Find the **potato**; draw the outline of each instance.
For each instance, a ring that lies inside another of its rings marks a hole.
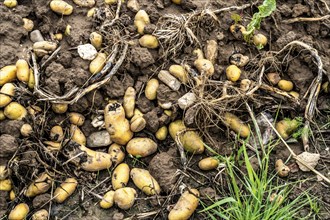
[[[92,45],[98,50],[100,50],[102,45],[103,39],[102,35],[96,32],[93,32],[90,34],[90,38],[89,38]]]
[[[117,102],[115,102],[108,104],[105,108],[104,116],[105,120],[105,126],[110,135],[111,140],[116,143],[121,145],[125,145],[133,136],[133,132],[130,130],[130,126],[129,122],[125,117],[125,112],[123,107]]]
[[[224,124],[233,130],[241,137],[245,138],[249,136],[250,134],[250,130],[248,126],[241,121],[238,117],[233,114],[226,112],[224,116]]]
[[[50,131],[50,139],[56,142],[60,142],[62,141],[64,137],[64,133],[62,127],[58,125],[54,126],[53,126]]]
[[[159,140],[165,140],[167,136],[168,132],[168,130],[166,126],[162,126],[164,127],[159,128],[155,134],[155,137]]]
[[[57,44],[53,42],[47,41],[38,41],[33,44],[33,48],[34,50],[39,49],[45,50],[46,52],[50,51],[51,52],[55,50],[56,50],[57,46]],[[58,1],[60,0],[56,0]]]
[[[11,170],[5,165],[0,165],[0,180],[4,180],[8,178],[11,174]]]
[[[60,0],[53,0],[50,2],[50,6],[51,10],[58,14],[63,15],[68,15],[72,14],[73,10],[73,7],[71,5],[64,1]]]
[[[235,24],[230,26],[230,31],[236,39],[240,40],[243,39],[243,34],[245,33],[246,29],[245,27],[239,24]]]
[[[245,92],[247,92],[250,88],[252,82],[250,81],[252,80],[246,79],[242,79],[240,83],[240,89]]]
[[[0,86],[2,86],[6,83],[14,81],[16,78],[16,72],[17,70],[16,65],[9,65],[7,66],[6,66],[0,69]]]
[[[288,93],[296,99],[299,99],[299,93],[295,91],[291,91]]]
[[[33,197],[44,193],[48,191],[52,185],[53,180],[52,179],[48,174],[44,172],[39,175],[37,179],[30,184],[27,189],[24,193],[25,196],[29,197]]]
[[[84,134],[77,125],[75,125],[71,124],[70,126],[70,130],[71,140],[72,140],[81,145],[86,145],[86,138]]]
[[[189,108],[191,106],[196,102],[197,98],[195,94],[196,93],[190,92],[187,93],[182,96],[177,100],[177,104],[178,104],[180,108],[184,110]]]
[[[269,198],[270,203],[271,202],[275,202],[279,205],[280,204],[284,201],[284,197],[281,195],[276,194],[278,193],[272,193]]]
[[[278,83],[278,87],[282,90],[289,92],[293,89],[293,85],[294,86],[292,82],[287,80],[280,80]]]
[[[108,152],[111,158],[111,160],[114,164],[114,166],[116,166],[122,162],[123,162],[124,158],[125,158],[125,154],[122,150],[122,147],[119,145],[115,143],[113,144],[112,144],[109,148]]]
[[[62,147],[62,143],[59,142],[47,141],[42,142],[46,145],[47,145],[47,149],[50,151],[60,151]]]
[[[73,2],[77,5],[81,7],[93,7],[95,4],[95,0],[73,0]]]
[[[323,92],[325,93],[329,93],[330,89],[330,86],[328,81],[324,83],[323,83],[321,87]]]
[[[249,61],[249,57],[239,53],[234,53],[236,54],[231,55],[229,59],[231,64],[236,65],[238,67],[244,67]]]
[[[63,34],[61,33],[56,33],[58,34],[54,34],[54,38],[59,41],[61,41],[63,38]]]
[[[177,120],[169,124],[169,133],[173,140],[176,140],[177,135],[179,137],[178,138],[182,145],[185,150],[191,153],[198,154],[200,154],[204,152],[204,144],[201,137],[199,136],[197,132],[193,131],[184,131],[186,130],[186,126],[184,124],[182,120]]]
[[[0,110],[0,121],[4,120],[6,118],[4,114],[4,111],[2,110]]]
[[[11,201],[14,201],[16,197],[15,192],[14,190],[11,190],[9,194],[9,197]]]
[[[7,106],[12,100],[12,98],[15,94],[15,85],[12,83],[5,83],[0,90],[0,108]]]
[[[211,61],[204,59],[204,57],[203,52],[199,49],[195,50],[194,49],[193,54],[195,54],[197,57],[198,58],[194,61],[194,65],[201,74],[205,74],[208,77],[213,75],[214,73],[214,67]]]
[[[197,207],[199,202],[198,195],[199,197],[199,193],[197,189],[190,189],[190,190],[183,193],[176,204],[170,212],[168,216],[168,220],[188,220],[192,214],[193,214]]]
[[[172,115],[172,111],[170,110],[164,110],[164,112],[167,116],[171,117]]]
[[[272,85],[277,85],[281,79],[280,74],[275,72],[270,72],[272,73],[267,73],[267,78]]]
[[[16,102],[11,102],[5,107],[4,112],[5,116],[10,119],[15,120],[21,120],[27,115],[27,111],[23,106]]]
[[[77,180],[74,178],[67,178],[60,186],[55,189],[54,196],[54,200],[58,203],[63,203],[68,197],[72,195],[76,188],[78,184]]]
[[[130,175],[135,185],[142,191],[147,195],[157,195],[160,193],[161,189],[158,183],[151,175],[148,170],[137,168],[133,168],[130,173]]]
[[[293,120],[288,119],[284,119],[276,123],[275,126],[276,129],[280,135],[284,140],[288,139],[291,134],[298,128],[300,124],[297,120],[293,119]]]
[[[87,15],[87,17],[93,17],[96,11],[96,8],[90,8],[92,9],[88,10]]]
[[[135,201],[135,197],[137,196],[135,189],[129,187],[125,187],[116,190],[114,196],[114,201],[117,206],[121,209],[126,210],[132,207]]]
[[[265,46],[267,44],[267,40],[268,41],[266,36],[262,34],[256,34],[258,35],[254,35],[253,38],[253,42],[258,48],[261,47],[261,48]]]
[[[159,82],[158,80],[153,78],[154,79],[150,79],[147,83],[145,90],[145,95],[147,99],[151,100],[155,100],[157,97],[157,90],[159,86]]]
[[[81,126],[84,124],[85,120],[85,118],[82,114],[74,112],[72,112],[68,114],[70,123],[74,125]]]
[[[13,210],[12,209],[10,213],[9,214],[8,219],[11,220],[24,220],[27,216],[29,212],[29,207],[28,205],[24,203],[19,203],[21,204],[16,205]]]
[[[127,184],[129,180],[130,170],[129,166],[127,164],[123,163],[120,163],[114,170],[112,176],[112,187],[115,191],[116,190],[120,188],[126,187]]]
[[[35,83],[34,73],[32,69],[30,69],[29,72],[29,77],[28,86],[30,89],[34,89]]]
[[[24,29],[29,32],[33,30],[34,26],[34,24],[32,20],[25,18],[22,19],[24,24],[23,25]]]
[[[171,65],[169,69],[169,72],[183,83],[186,84],[188,81],[188,74],[186,70],[180,65]]]
[[[123,107],[125,111],[126,117],[129,118],[133,117],[134,113],[135,104],[136,92],[134,88],[132,87],[128,87],[125,93],[123,101]]]
[[[214,64],[218,56],[218,46],[216,41],[214,40],[208,40],[207,43],[206,47],[205,56],[207,60],[211,61],[212,64]]]
[[[13,8],[17,6],[17,0],[4,0],[3,4],[7,7],[9,8]]]
[[[284,164],[282,160],[280,159],[276,161],[275,165],[275,169],[280,177],[284,177],[288,176],[290,172],[290,168]]]
[[[104,209],[108,209],[112,207],[114,203],[114,197],[115,191],[111,190],[107,192],[103,197],[99,204],[100,204],[100,207]]]
[[[52,103],[52,109],[55,113],[60,114],[62,114],[66,112],[68,108],[68,104],[64,103]]]
[[[136,137],[138,138],[134,138],[129,141],[126,146],[126,151],[130,154],[134,156],[143,157],[149,156],[157,151],[157,145],[154,141],[149,138],[144,138]]]
[[[11,191],[12,189],[12,183],[10,179],[6,179],[4,180],[0,180],[0,191]]]
[[[231,65],[226,68],[226,73],[227,79],[233,82],[237,82],[235,81],[239,80],[241,74],[241,70],[236,66],[235,65]]]
[[[219,164],[219,160],[215,159],[217,158],[212,157],[208,157],[206,158],[205,158],[199,161],[198,165],[201,170],[207,171],[212,170],[217,168]]]
[[[172,2],[173,3],[179,5],[182,3],[182,0],[171,0]]]
[[[43,111],[42,110],[39,106],[33,105],[31,105],[27,107],[27,110],[30,115],[35,116]]]
[[[107,56],[106,55],[105,53],[98,53],[96,57],[91,62],[89,66],[89,71],[93,74],[97,73],[101,71],[105,65]]]
[[[33,129],[31,125],[29,124],[23,124],[21,128],[20,127],[20,132],[23,137],[28,137],[33,133]]]
[[[48,220],[49,213],[48,212],[46,209],[42,209],[37,211],[32,215],[32,220]]]
[[[139,132],[143,130],[144,129],[146,125],[146,121],[143,117],[143,116],[138,115],[134,115],[131,120],[130,123],[130,127],[131,131],[135,132]]]
[[[142,35],[144,34],[144,29],[147,24],[150,24],[150,20],[148,15],[145,10],[139,10],[136,14],[134,20],[134,25],[137,29],[138,33]]]
[[[158,47],[159,45],[158,40],[155,36],[148,34],[144,35],[139,39],[139,44],[143,47],[149,48],[150,49],[154,49]]]
[[[71,32],[72,26],[68,24],[65,29],[64,35],[66,36],[70,36],[71,34]]]

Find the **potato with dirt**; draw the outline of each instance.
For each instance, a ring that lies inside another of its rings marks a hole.
[[[48,220],[49,214],[47,210],[46,209],[42,209],[37,211],[32,215],[32,220]]]
[[[138,33],[142,35],[144,34],[144,29],[146,25],[150,24],[150,21],[149,16],[146,12],[145,10],[139,10],[136,14],[134,20],[134,25],[137,29]]]
[[[299,127],[301,123],[298,120],[294,119],[283,119],[275,124],[275,127],[277,131],[284,140],[288,139],[291,134]]]
[[[84,124],[85,120],[85,118],[82,114],[74,112],[71,112],[68,114],[70,123],[74,125],[81,126]]]
[[[115,191],[111,190],[104,194],[104,195],[102,199],[99,204],[100,204],[100,207],[104,209],[108,209],[112,207],[114,203],[114,197]]]
[[[231,65],[227,67],[226,72],[227,79],[233,82],[237,82],[235,81],[239,80],[241,74],[241,70],[235,65]]]
[[[34,197],[38,195],[42,194],[48,191],[52,185],[53,182],[53,178],[46,173],[45,172],[41,174],[40,174],[36,180],[31,183],[27,189],[24,193],[25,196],[30,197]]]
[[[199,203],[199,193],[197,189],[189,189],[182,194],[178,201],[170,212],[168,216],[168,220],[188,220],[192,214],[193,214],[197,207]]]
[[[157,97],[157,90],[159,86],[159,82],[158,80],[153,78],[154,79],[150,79],[147,83],[145,90],[145,95],[147,99],[151,100],[155,100]]]
[[[114,170],[112,176],[112,187],[115,191],[116,190],[120,188],[126,187],[127,184],[129,180],[129,176],[130,170],[129,166],[125,163],[120,163]]]
[[[213,157],[208,157],[206,158],[205,158],[199,161],[198,165],[201,170],[206,171],[212,170],[217,168],[219,165],[219,160]]]
[[[8,219],[11,220],[22,220],[26,219],[27,216],[30,210],[28,205],[25,203],[21,203],[17,205],[16,205],[11,211],[9,214]]]
[[[93,74],[95,74],[101,71],[105,65],[107,57],[108,56],[104,53],[98,53],[96,57],[92,60],[89,66],[89,71]]]
[[[128,153],[134,156],[141,157],[146,157],[156,152],[157,150],[157,143],[155,143],[152,139],[148,138],[141,138],[137,137],[132,139],[127,143],[126,148],[127,153]]]
[[[68,197],[72,195],[76,188],[78,184],[77,180],[74,178],[67,178],[60,186],[55,189],[54,194],[54,200],[58,203],[63,203]]]
[[[199,49],[197,49],[193,51],[193,54],[198,58],[194,61],[194,65],[198,70],[201,74],[205,74],[208,77],[212,76],[214,73],[214,67],[211,61],[204,58],[203,52]]]
[[[122,151],[122,146],[119,145],[115,143],[114,143],[109,147],[108,151],[108,155],[109,153],[112,162],[114,166],[116,166],[122,162],[123,162],[124,158],[125,158],[125,154],[123,150]]]
[[[224,124],[230,128],[231,129],[235,131],[240,137],[247,138],[250,134],[250,130],[248,125],[247,125],[235,115],[231,113],[227,112],[226,112],[224,116]]]
[[[17,79],[23,82],[27,82],[29,81],[30,73],[29,66],[26,60],[22,59],[19,59],[16,63],[16,73]]]
[[[154,49],[158,48],[159,44],[158,40],[155,36],[148,34],[144,35],[139,39],[139,44],[143,47],[149,48],[150,49]]]
[[[79,127],[77,125],[71,124],[70,127],[70,136],[71,140],[76,142],[77,143],[81,145],[84,145],[85,146],[87,141],[86,138],[86,137]]]
[[[137,193],[134,188],[129,187],[125,187],[123,188],[117,189],[114,194],[114,201],[117,206],[121,209],[126,210],[130,209],[134,204]]]
[[[12,181],[9,179],[3,179],[5,180],[0,180],[0,191],[11,191],[12,189]]]
[[[189,77],[187,72],[184,68],[183,66],[179,65],[171,65],[169,69],[169,72],[178,79],[184,84],[186,84],[188,81]]]
[[[148,170],[137,168],[133,168],[130,173],[130,176],[136,186],[147,195],[159,195],[161,189],[158,183],[151,175]]]

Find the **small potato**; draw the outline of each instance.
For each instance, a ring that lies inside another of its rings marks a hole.
[[[137,137],[139,138],[134,138],[129,141],[126,146],[126,151],[130,154],[134,156],[143,157],[149,156],[157,151],[157,145],[154,141],[149,138],[141,138]]]
[[[111,190],[107,192],[103,197],[99,204],[100,204],[100,207],[104,209],[108,209],[112,207],[114,203],[114,197],[115,191]]]
[[[11,174],[11,170],[5,165],[0,165],[0,180],[4,180],[8,178]]]
[[[293,120],[288,119],[284,119],[276,123],[275,126],[276,129],[280,135],[284,140],[288,139],[291,134],[298,128],[300,124],[297,120],[293,119]]]
[[[125,93],[123,100],[123,109],[124,107],[126,117],[129,118],[133,117],[134,113],[135,104],[136,92],[134,88],[132,87],[128,87]]]
[[[112,177],[112,187],[115,191],[116,190],[120,188],[126,187],[127,184],[129,180],[130,169],[128,165],[126,163],[122,163],[118,165],[113,172]]]
[[[284,177],[288,176],[290,172],[290,168],[284,164],[282,160],[280,159],[276,161],[275,165],[275,169],[280,177]]]
[[[26,217],[28,214],[30,210],[29,211],[29,207],[28,205],[24,203],[19,203],[21,204],[16,205],[14,209],[9,213],[8,219],[11,220],[22,220],[26,219]]]
[[[25,18],[22,19],[24,24],[23,25],[24,29],[29,32],[33,30],[34,26],[34,24],[32,20]]]
[[[164,110],[164,112],[167,116],[171,117],[172,115],[172,111],[170,110]]]
[[[11,191],[12,189],[12,183],[10,179],[6,179],[4,180],[0,180],[0,191]]]
[[[135,132],[139,132],[143,130],[144,129],[146,125],[146,121],[143,117],[143,116],[138,115],[134,115],[131,120],[130,123],[130,127],[131,131]]]
[[[2,86],[6,83],[14,81],[16,78],[16,72],[17,70],[16,65],[9,65],[7,66],[6,66],[0,69],[0,86]]]
[[[147,83],[145,90],[145,95],[147,99],[151,100],[155,100],[157,97],[157,90],[159,86],[159,82],[158,80],[153,78],[154,79],[150,79]]]
[[[133,168],[130,173],[131,178],[136,186],[147,195],[157,195],[160,193],[161,189],[158,183],[151,175],[148,170],[137,168]]]
[[[64,35],[66,36],[70,36],[71,34],[71,32],[72,26],[68,24],[65,29]]]
[[[17,0],[4,0],[3,4],[7,7],[9,8],[13,8],[17,6]]]
[[[280,74],[276,72],[272,72],[267,74],[267,78],[272,85],[277,85],[281,79]]]
[[[132,207],[135,201],[135,197],[137,196],[135,189],[129,187],[125,187],[116,190],[114,196],[114,201],[117,206],[121,209],[126,210]]]
[[[48,191],[52,185],[53,180],[52,179],[48,174],[44,172],[45,173],[40,174],[38,178],[30,184],[26,191],[24,192],[25,196],[29,197],[33,197],[44,193]]]
[[[294,86],[292,82],[287,80],[280,80],[278,83],[278,87],[282,90],[289,92],[293,89],[293,85]]]
[[[27,110],[20,104],[16,102],[11,102],[5,107],[4,112],[5,116],[10,119],[15,120],[22,120],[27,114]]]
[[[11,201],[14,201],[16,197],[15,192],[14,190],[11,190],[9,194],[9,197]]]
[[[295,91],[291,91],[288,93],[296,99],[299,99],[299,93]]]
[[[52,109],[55,113],[60,114],[62,114],[66,112],[68,108],[68,104],[62,103],[52,103]]]
[[[33,105],[31,105],[27,107],[27,110],[30,115],[35,116],[43,111],[42,110],[39,106]]]
[[[245,92],[247,92],[250,88],[252,82],[250,81],[252,80],[247,79],[243,79],[242,81],[241,79],[240,85],[240,89]]]
[[[168,216],[168,220],[188,220],[192,214],[193,214],[197,207],[199,202],[198,195],[199,197],[199,193],[197,189],[190,189],[190,190],[183,193],[179,199],[179,200],[170,212]]]
[[[142,35],[144,34],[144,29],[147,24],[150,24],[150,20],[148,15],[145,10],[139,10],[136,14],[134,20],[134,25],[137,29],[138,33]]]
[[[0,108],[2,108],[8,105],[12,100],[12,98],[15,94],[15,85],[12,83],[5,83],[0,90]]]
[[[159,128],[155,134],[155,137],[159,140],[165,140],[168,134],[168,130],[166,126],[162,126],[164,127]]]
[[[325,93],[329,93],[330,89],[330,86],[328,81],[324,83],[323,83],[321,87],[323,92]]]
[[[245,31],[246,31],[246,28],[244,26],[237,24],[232,25],[230,27],[230,31],[236,39],[240,40],[243,39]]]
[[[144,35],[139,39],[139,44],[143,47],[149,48],[150,49],[154,49],[158,47],[159,45],[157,38],[155,36],[148,34]]]
[[[169,72],[183,83],[186,84],[188,81],[188,74],[186,70],[180,65],[171,65],[169,69]]]
[[[82,114],[74,112],[72,112],[68,114],[70,123],[74,125],[81,126],[84,124],[85,120],[85,118]]]
[[[39,210],[32,215],[32,220],[48,220],[49,213],[48,212],[46,209],[43,209]]]
[[[245,124],[236,116],[230,113],[226,112],[224,116],[225,120],[224,122],[226,126],[227,126],[233,130],[241,137],[245,138],[249,136],[250,135],[250,131],[249,127]]]
[[[102,35],[96,32],[93,32],[90,34],[90,38],[89,38],[92,45],[98,50],[100,50],[102,45],[103,39]]]
[[[55,189],[54,196],[54,200],[58,203],[63,203],[68,197],[72,195],[76,188],[78,184],[77,180],[74,178],[67,178],[60,186]]]
[[[62,33],[58,33],[54,35],[54,37],[56,40],[61,41],[63,38],[63,34]]]
[[[116,166],[122,162],[123,162],[123,161],[125,157],[125,153],[122,151],[122,147],[119,145],[115,143],[113,144],[109,147],[108,154],[110,155],[111,159],[112,163],[113,161],[114,166]]]
[[[88,10],[87,15],[87,17],[93,17],[96,11],[96,8],[90,8],[92,9]]]
[[[71,5],[64,1],[60,0],[53,0],[50,2],[50,6],[51,10],[58,14],[63,15],[68,15],[72,14],[73,10],[73,7]]]
[[[205,54],[206,59],[212,62],[212,64],[214,64],[218,56],[218,46],[216,41],[214,40],[208,40],[207,42]]]
[[[226,73],[227,79],[233,82],[237,82],[235,81],[239,80],[241,74],[241,70],[236,66],[235,65],[231,65],[226,68]]]
[[[89,71],[93,74],[95,74],[101,71],[105,65],[107,56],[106,55],[105,53],[98,53],[96,57],[91,62],[89,66]]]
[[[253,38],[253,43],[259,48],[263,48],[265,45],[266,47],[266,45],[268,41],[266,36],[262,34],[256,34],[258,35],[254,35]]]
[[[4,114],[4,111],[2,110],[0,110],[0,121],[4,120],[6,117]]]
[[[21,128],[20,127],[20,132],[23,137],[28,137],[33,133],[33,129],[31,125],[29,124],[23,124]]]
[[[75,125],[71,124],[70,126],[70,130],[71,140],[72,140],[81,145],[86,145],[86,141],[87,141],[85,136],[84,134],[77,125]]]
[[[205,158],[200,161],[199,161],[198,165],[201,170],[207,171],[212,170],[217,168],[219,164],[219,160],[215,159],[217,158],[212,157],[209,157]]]
[[[50,139],[56,142],[60,142],[62,141],[64,137],[64,133],[62,127],[58,125],[54,126],[53,126],[50,131]]]
[[[193,55],[194,53],[197,57],[198,58],[194,61],[194,65],[198,70],[201,74],[205,74],[208,77],[213,75],[214,73],[214,67],[211,61],[208,60],[204,58],[203,52],[199,49],[197,49],[193,51]]]
[[[95,0],[73,0],[73,2],[77,5],[81,7],[93,7],[95,4]]]

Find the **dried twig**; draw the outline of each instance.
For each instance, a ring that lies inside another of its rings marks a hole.
[[[305,17],[299,17],[295,18],[282,21],[282,23],[287,24],[289,24],[297,22],[309,22],[320,21],[325,20],[330,18],[330,15],[324,15],[326,16],[318,17],[311,18]]]

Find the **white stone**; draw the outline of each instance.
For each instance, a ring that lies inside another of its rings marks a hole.
[[[196,97],[194,93],[190,92],[188,93],[187,93],[180,98],[178,100],[178,104],[180,108],[184,110],[185,109],[193,105],[196,100]]]
[[[78,53],[81,58],[85,60],[93,60],[97,55],[97,51],[93,45],[89,44],[85,44],[83,45],[79,45],[77,48]]]

